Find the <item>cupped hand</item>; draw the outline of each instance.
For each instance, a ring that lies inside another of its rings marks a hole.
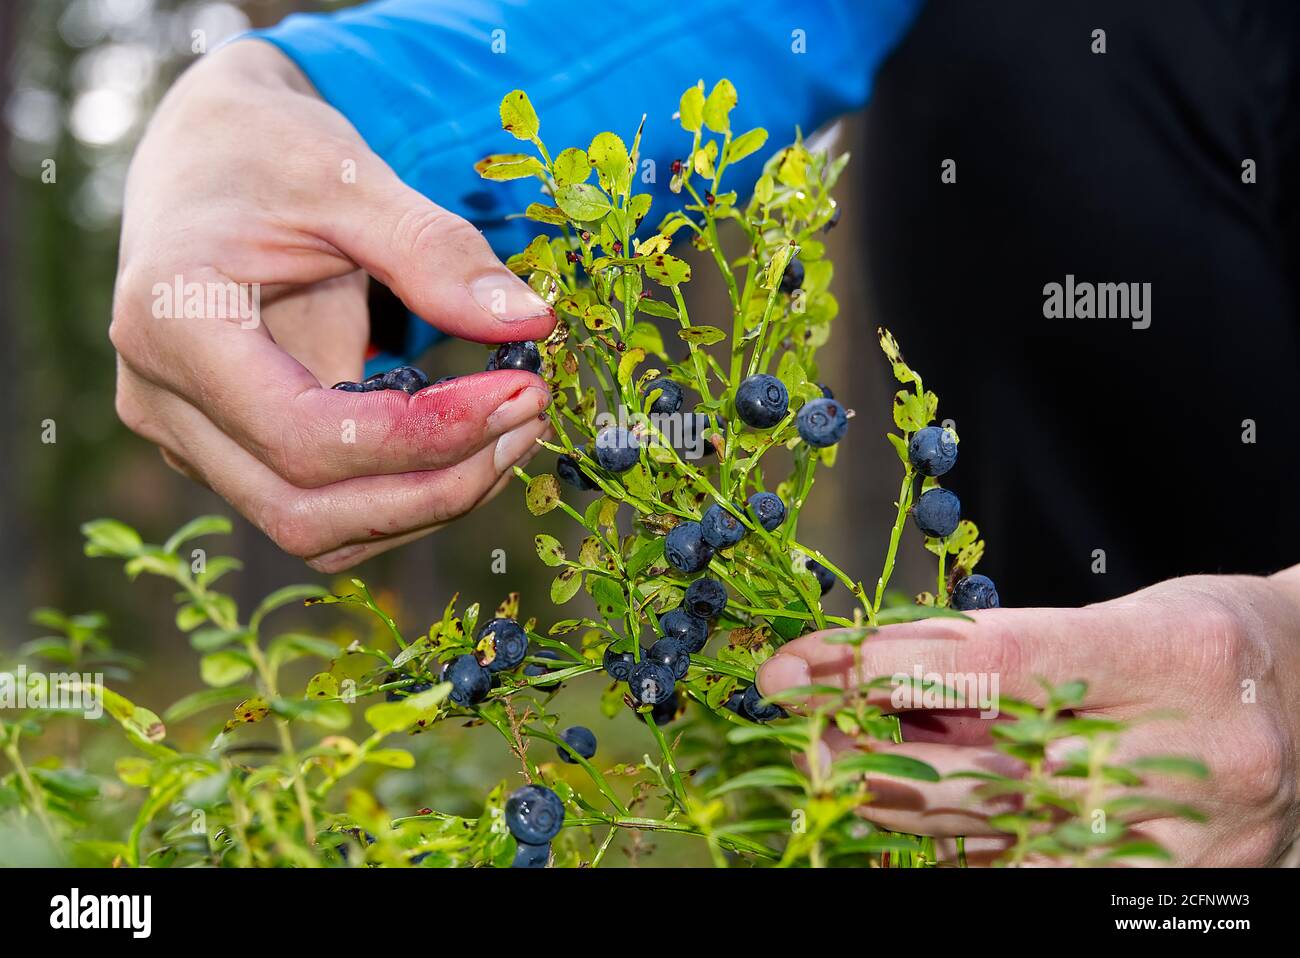
[[[530,455],[547,429],[543,416],[550,393],[539,376],[515,370],[465,376],[409,395],[400,391],[357,393],[330,390],[331,383],[360,379],[369,335],[367,273],[389,286],[415,314],[452,335],[485,343],[543,339],[555,325],[553,310],[499,262],[477,229],[405,185],[275,47],[247,39],[210,54],[181,78],[163,100],[133,160],[127,184],[111,337],[118,354],[117,411],[128,427],[160,446],[168,464],[214,489],[284,549],[323,571],[337,571],[421,535],[484,502],[509,481],[510,468]],[[242,310],[230,284],[245,284]]]
[[[1135,832],[1161,843],[1181,865],[1257,866],[1275,863],[1300,833],[1300,804],[1297,800],[1297,745],[1300,741],[1300,568],[1269,577],[1198,576],[1172,580],[1118,599],[1079,609],[996,609],[972,613],[973,621],[938,619],[885,627],[862,644],[859,670],[851,645],[826,643],[817,632],[784,645],[760,670],[757,683],[765,696],[812,683],[848,688],[897,673],[979,674],[999,676],[1000,694],[1041,704],[1043,693],[1037,678],[1056,684],[1082,679],[1089,685],[1079,713],[1127,720],[1154,713],[1159,716],[1132,726],[1121,736],[1112,757],[1120,763],[1140,756],[1173,755],[1197,758],[1209,768],[1209,778],[1152,776],[1143,791],[1195,807],[1208,818],[1204,823],[1153,814],[1135,823]],[[975,799],[976,780],[947,777],[934,784],[872,776],[867,784],[874,798],[860,813],[885,829],[946,838],[965,835],[972,860],[992,858],[1011,841],[987,822],[1008,807]],[[929,763],[943,775],[974,769],[1016,775],[1017,763],[991,746],[990,723],[967,712],[899,711],[886,689],[870,693],[870,700],[901,717],[903,744],[857,741],[833,729],[823,741],[824,760],[848,750],[867,748],[910,756]],[[1060,761],[1072,743],[1063,739],[1047,761]]]

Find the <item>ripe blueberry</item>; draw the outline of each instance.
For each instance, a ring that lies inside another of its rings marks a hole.
[[[834,394],[830,387],[824,384],[818,384],[824,398],[829,399],[834,399]]]
[[[665,557],[671,566],[684,573],[695,573],[706,567],[713,556],[713,550],[703,539],[701,523],[688,521],[675,526],[667,535],[665,541]]]
[[[518,789],[508,797],[505,807],[505,817],[507,826],[516,840],[532,845],[544,845],[556,836],[561,829],[565,814],[563,803],[551,789],[530,783]]]
[[[387,690],[385,696],[386,700],[392,702],[424,692],[433,687],[431,682],[413,682],[409,685]],[[384,676],[383,684],[388,684],[399,681],[414,678],[407,672],[389,672]]]
[[[399,366],[383,374],[384,388],[403,391],[409,394],[413,394],[429,385],[429,379],[423,371],[411,366]]]
[[[749,508],[763,529],[770,532],[774,530],[782,524],[786,515],[786,508],[782,501],[776,494],[769,492],[758,492],[751,496],[748,501]]]
[[[650,648],[644,658],[649,661],[662,665],[672,673],[674,679],[681,679],[686,675],[690,665],[689,654],[679,641],[672,638],[665,637],[657,640]]]
[[[780,289],[787,294],[793,294],[797,289],[801,288],[805,277],[805,269],[803,263],[796,258],[791,260],[787,266],[780,282]]]
[[[820,563],[813,559],[809,558],[807,562],[807,569],[815,575],[820,589],[821,595],[827,594],[837,581],[835,575],[830,570]]]
[[[517,851],[510,868],[526,868],[530,869],[545,868],[548,864],[550,853],[550,842],[537,845],[530,844],[517,840]]]
[[[473,655],[465,654],[453,658],[444,668],[442,676],[443,681],[450,682],[452,687],[449,697],[455,704],[465,707],[476,704],[484,700],[491,688],[491,675],[488,670],[482,667]]]
[[[732,692],[724,704],[724,708],[738,715],[744,716],[744,701],[746,690],[745,688],[739,688]]]
[[[330,387],[335,390],[350,392],[364,392],[371,391],[361,383],[349,381],[341,381]]]
[[[606,672],[617,681],[627,681],[636,662],[633,652],[618,652],[614,650],[612,644],[606,648],[603,657],[602,664]]]
[[[926,426],[919,430],[912,436],[908,449],[910,463],[923,475],[931,477],[942,476],[952,469],[958,457],[958,446],[952,431],[936,426]]]
[[[524,666],[523,674],[528,677],[535,677],[545,675],[550,671],[547,667],[537,663],[530,663]],[[549,649],[544,649],[537,652],[535,657],[559,662],[565,661],[559,653]],[[561,682],[548,682],[546,683],[536,683],[531,687],[542,690],[548,690],[560,687]]]
[[[673,672],[663,664],[649,659],[643,659],[632,668],[628,678],[629,687],[634,702],[638,705],[655,705],[665,701],[673,693],[675,678]]]
[[[583,472],[575,459],[567,455],[561,455],[557,460],[555,472],[560,479],[569,485],[581,491],[590,491],[598,489],[598,485],[594,482]]]
[[[707,620],[695,615],[684,607],[670,611],[658,620],[665,637],[677,640],[689,653],[700,652],[707,642],[709,633],[709,624]]]
[[[706,510],[701,520],[702,536],[705,542],[713,549],[723,549],[737,544],[747,533],[747,529],[734,514],[716,502]]]
[[[584,759],[591,759],[595,754],[597,747],[597,741],[595,735],[588,728],[581,726],[572,726],[560,732],[559,737]],[[557,745],[557,750],[561,759],[569,764],[577,764],[568,750]]]
[[[786,716],[786,711],[776,703],[762,701],[762,696],[756,685],[751,685],[743,692],[742,707],[742,713],[755,722],[764,723]]]
[[[788,390],[780,380],[768,374],[756,374],[743,380],[737,390],[735,404],[738,417],[749,426],[760,429],[770,428],[778,424],[787,413],[789,404]]]
[[[728,596],[725,587],[713,578],[702,578],[692,583],[686,591],[683,606],[691,613],[703,619],[712,619],[720,615],[725,608]]]
[[[679,411],[683,402],[683,391],[680,385],[664,376],[650,382],[647,386],[645,392],[647,396],[656,390],[660,390],[660,394],[650,406],[649,412],[655,414],[673,414]]]
[[[667,724],[677,718],[683,709],[682,704],[676,690],[668,698],[654,706],[650,714],[655,724],[661,726]]]
[[[834,399],[819,398],[808,401],[800,410],[795,421],[800,436],[809,445],[820,448],[834,445],[842,438],[848,427],[848,418],[843,406]]]
[[[361,385],[364,391],[376,391],[383,390],[388,388],[385,383],[387,373],[374,373],[362,381]]]
[[[959,611],[971,611],[983,609],[996,608],[1000,606],[1000,599],[993,581],[984,575],[974,574],[959,580],[953,590],[950,603],[950,607]]]
[[[541,354],[535,342],[529,341],[502,344],[493,353],[488,366],[488,370],[516,369],[536,373],[540,371],[542,364]]]
[[[921,495],[913,507],[913,517],[918,528],[926,537],[944,538],[950,535],[956,530],[961,517],[960,500],[952,491],[941,488],[932,488]]]
[[[640,455],[641,447],[637,438],[625,428],[611,426],[602,430],[595,438],[595,458],[602,468],[614,473],[626,472],[636,465]]]
[[[489,671],[494,673],[512,669],[519,665],[527,655],[528,636],[516,620],[505,618],[494,618],[479,628],[476,638],[481,642],[488,634],[492,634],[493,660],[486,666]]]

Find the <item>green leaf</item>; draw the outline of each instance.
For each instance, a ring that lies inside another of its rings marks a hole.
[[[582,586],[582,573],[576,569],[565,569],[552,583],[550,590],[550,596],[554,605],[562,605],[571,599]]]
[[[705,100],[702,82],[689,88],[682,95],[679,102],[679,111],[680,121],[683,129],[689,132],[700,132],[702,123]]]
[[[593,139],[587,151],[589,164],[597,170],[600,185],[611,194],[622,194],[628,190],[630,178],[630,162],[627,148],[619,136],[609,132],[601,132]]]
[[[106,556],[129,557],[136,555],[140,550],[143,544],[141,537],[135,530],[121,522],[109,519],[88,521],[81,526],[81,531],[86,538],[85,553],[89,556]]]
[[[1209,769],[1205,764],[1192,758],[1173,756],[1148,756],[1135,759],[1128,763],[1130,768],[1146,772],[1153,772],[1159,774],[1186,776],[1201,779],[1209,778]]]
[[[711,130],[718,133],[724,133],[730,130],[729,115],[736,104],[738,99],[736,90],[730,81],[724,78],[718,81],[703,104],[702,115],[704,124]]]
[[[555,198],[558,206],[572,220],[583,223],[598,220],[611,210],[608,197],[595,185],[586,183],[574,183],[557,189]]]
[[[536,550],[539,557],[544,564],[551,567],[562,566],[567,557],[565,551],[558,539],[546,534],[540,534],[535,537]]]
[[[308,682],[304,694],[307,699],[334,699],[338,697],[339,687],[338,679],[329,672],[321,672],[314,675]]]
[[[494,181],[507,181],[536,176],[541,178],[546,172],[540,161],[534,157],[523,154],[492,154],[475,163],[474,168],[482,178]]]
[[[940,782],[940,774],[929,764],[907,756],[885,753],[860,753],[836,761],[833,765],[833,769],[836,774],[884,774],[904,778],[930,782]]]
[[[30,769],[30,775],[44,790],[57,797],[70,801],[83,801],[97,797],[100,791],[98,779],[85,772],[67,768],[49,769],[37,766]]]
[[[501,102],[499,112],[503,129],[519,140],[531,140],[536,137],[539,129],[538,117],[526,93],[521,90],[514,90],[506,95]]]
[[[768,139],[768,132],[762,128],[754,128],[735,138],[726,149],[724,157],[729,165],[747,157],[763,147]]]
[[[227,649],[203,656],[200,662],[200,673],[203,680],[209,686],[224,687],[239,681],[253,672],[253,663],[247,654],[239,650]]]
[[[272,671],[287,663],[307,655],[311,655],[331,660],[339,656],[341,651],[338,645],[329,640],[301,633],[286,633],[274,638],[268,649],[268,658]]]
[[[580,148],[570,147],[562,151],[555,159],[553,166],[553,171],[557,187],[562,187],[575,184],[583,183],[589,178],[591,171],[591,164],[587,153]]]
[[[286,586],[276,590],[265,597],[252,614],[249,625],[250,630],[255,631],[266,616],[277,609],[292,603],[318,598],[329,594],[327,590],[318,585],[306,584],[298,584]]]
[[[792,768],[785,766],[767,766],[745,772],[718,785],[708,793],[710,798],[716,797],[736,790],[752,788],[792,788],[802,791],[806,790],[807,784],[803,776]]]
[[[195,518],[186,523],[168,538],[163,547],[164,552],[175,553],[180,545],[192,539],[208,535],[221,534],[229,534],[232,530],[232,525],[228,517],[217,515],[203,515]]]
[[[528,205],[524,214],[529,220],[562,227],[569,223],[569,219],[558,207],[545,205],[534,202]]]
[[[529,482],[526,489],[526,505],[532,515],[539,516],[548,513],[557,507],[560,499],[560,492],[557,477],[551,473],[542,473],[532,478]]]
[[[200,652],[213,652],[248,635],[245,630],[238,629],[205,628],[193,632],[189,637],[190,646]]]
[[[400,769],[410,769],[415,767],[415,760],[413,754],[403,749],[376,749],[365,754],[364,761],[371,764]]]
[[[726,333],[717,327],[709,326],[692,326],[677,331],[677,336],[685,342],[703,346],[711,345],[726,339]]]

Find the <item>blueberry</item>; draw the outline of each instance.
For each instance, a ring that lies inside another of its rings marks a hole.
[[[523,868],[534,869],[547,867],[550,855],[550,842],[535,845],[517,840],[517,850],[510,868]]]
[[[508,797],[505,807],[505,818],[507,826],[517,841],[533,845],[544,845],[556,836],[561,829],[565,814],[563,803],[552,789],[530,783],[518,789]]]
[[[668,698],[654,706],[650,714],[655,724],[660,726],[665,725],[677,718],[683,709],[681,701],[675,690]]]
[[[581,726],[572,726],[560,732],[559,737],[584,759],[591,759],[595,754],[597,747],[597,741],[595,735],[588,728]],[[557,745],[557,750],[561,759],[569,764],[577,764],[568,750]]]
[[[744,701],[746,689],[742,688],[738,688],[730,694],[724,704],[724,708],[738,715],[744,716]]]
[[[349,381],[341,381],[330,387],[335,390],[350,392],[364,392],[371,391],[361,383]]]
[[[683,391],[680,385],[668,378],[659,378],[650,382],[647,386],[645,392],[646,396],[657,389],[662,391],[650,406],[649,412],[655,414],[676,414],[680,409],[683,402]]]
[[[773,531],[782,524],[786,515],[786,508],[782,501],[776,494],[769,492],[758,492],[751,496],[748,501],[750,510],[765,531]]]
[[[963,578],[958,581],[952,592],[950,603],[950,607],[959,611],[970,611],[1000,607],[1000,599],[993,581],[984,575],[974,574]]]
[[[834,445],[842,438],[848,427],[848,417],[843,407],[836,399],[819,398],[808,401],[800,410],[795,421],[800,436],[809,445],[820,448]]]
[[[573,457],[566,455],[561,455],[557,460],[555,472],[559,479],[571,486],[581,491],[590,491],[598,489],[598,485],[582,472],[577,462]]]
[[[796,258],[791,260],[784,271],[780,284],[780,289],[788,294],[793,294],[797,289],[801,288],[805,277],[805,269],[803,263]]]
[[[837,206],[828,220],[823,227],[823,233],[827,233],[837,225],[840,219],[842,208]]]
[[[545,666],[535,663],[530,663],[524,666],[523,674],[528,677],[535,677],[547,674],[550,670]],[[549,649],[544,649],[537,652],[535,657],[564,663],[565,661],[559,653]],[[561,682],[549,682],[547,683],[536,683],[531,687],[542,690],[549,690],[560,687]]]
[[[518,369],[534,373],[539,372],[542,366],[541,354],[535,342],[525,341],[501,344],[489,359],[488,370]]]
[[[724,610],[728,599],[726,588],[719,581],[709,578],[702,578],[692,583],[686,591],[683,606],[691,613],[703,619],[717,618]]]
[[[431,689],[434,685],[429,682],[412,682],[412,684],[399,688],[386,690],[385,697],[387,701],[396,701]],[[410,674],[403,672],[390,672],[383,678],[383,685],[412,678]]]
[[[383,374],[384,389],[400,390],[412,395],[429,385],[429,378],[420,370],[411,366],[399,366]]]
[[[741,707],[741,713],[755,722],[764,723],[786,716],[786,712],[780,705],[770,702],[763,702],[761,694],[756,685],[752,685],[744,690]]]
[[[665,542],[665,557],[671,566],[684,573],[695,573],[706,567],[713,556],[713,549],[704,541],[700,522],[688,521],[675,526],[667,535]]]
[[[449,697],[455,704],[465,707],[479,703],[485,699],[491,687],[491,675],[488,670],[482,667],[473,655],[465,654],[456,657],[448,662],[443,671],[442,680],[452,683],[452,690]]]
[[[833,392],[830,387],[824,384],[818,384],[824,398],[829,399],[835,399]]]
[[[595,458],[601,467],[613,473],[624,473],[635,466],[640,456],[641,446],[636,436],[621,427],[610,426],[602,430],[595,439]]]
[[[913,517],[917,526],[924,535],[935,538],[944,538],[955,532],[961,517],[960,500],[952,491],[941,488],[932,488],[921,495],[912,508]]]
[[[681,643],[674,638],[664,637],[656,641],[647,652],[643,659],[662,665],[671,671],[674,679],[684,678],[690,666],[689,654]]]
[[[747,529],[734,514],[716,502],[706,510],[701,521],[703,539],[711,548],[718,549],[727,548],[736,544],[747,534]]]
[[[674,673],[661,663],[644,658],[632,668],[628,678],[629,687],[634,702],[638,705],[655,705],[665,701],[673,692],[675,679]]]
[[[634,655],[630,652],[616,652],[611,644],[604,652],[602,664],[606,672],[617,681],[627,681],[636,662]]]
[[[373,374],[367,377],[361,383],[363,391],[378,391],[387,389],[386,381],[387,373],[382,372]]]
[[[486,666],[489,671],[494,673],[513,669],[519,665],[527,655],[528,635],[516,620],[508,618],[495,618],[479,627],[476,637],[480,643],[488,634],[492,635],[493,660]]]
[[[936,426],[926,426],[919,430],[912,436],[908,449],[908,456],[911,463],[922,475],[933,477],[942,476],[952,469],[958,457],[958,446],[952,431]]]
[[[685,608],[678,608],[667,613],[658,620],[665,638],[675,639],[690,653],[700,652],[707,642],[709,633],[709,624],[707,620],[695,615]]]
[[[743,380],[737,390],[735,404],[738,417],[749,426],[760,429],[770,428],[778,424],[788,412],[789,396],[785,386],[779,379],[768,374],[756,374]]]
[[[816,577],[820,590],[822,596],[826,595],[835,584],[837,580],[836,576],[828,569],[823,565],[815,560],[809,558],[807,562],[807,568]]]

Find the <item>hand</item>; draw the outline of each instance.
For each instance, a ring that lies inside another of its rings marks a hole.
[[[214,489],[284,549],[323,571],[336,571],[426,533],[483,502],[509,481],[510,467],[533,451],[548,427],[539,418],[551,398],[543,380],[527,372],[503,371],[463,377],[409,396],[401,391],[350,393],[328,389],[335,381],[360,379],[368,339],[367,272],[391,287],[412,311],[452,335],[487,343],[545,338],[555,323],[552,309],[500,263],[476,229],[403,184],[339,113],[323,102],[290,61],[270,44],[247,39],[211,54],[184,75],[164,99],[135,155],[128,178],[111,336],[119,355],[116,406],[128,427],[159,445],[168,464]],[[209,293],[225,291],[227,283],[260,284],[261,309],[184,319],[183,304],[164,305],[177,279]]]
[[[1154,817],[1136,824],[1134,830],[1166,847],[1180,865],[1261,866],[1275,862],[1297,836],[1297,747],[1300,743],[1300,566],[1272,577],[1200,576],[1172,580],[1121,598],[1080,609],[998,609],[973,613],[974,622],[935,619],[883,628],[862,644],[862,671],[855,671],[851,645],[824,643],[816,633],[784,645],[760,670],[757,684],[765,695],[815,683],[845,687],[920,667],[927,673],[986,673],[999,676],[1001,694],[1042,704],[1038,676],[1056,685],[1080,678],[1089,683],[1084,706],[1075,713],[1129,719],[1163,710],[1177,715],[1138,724],[1121,735],[1113,757],[1121,763],[1146,754],[1196,757],[1211,769],[1207,780],[1152,776],[1144,792],[1193,806],[1209,818],[1206,823]],[[1011,842],[985,820],[1008,807],[974,800],[975,781],[949,778],[933,784],[874,777],[867,783],[875,798],[860,813],[885,829],[942,837],[965,835],[970,859],[993,857]],[[988,722],[969,714],[904,712],[902,745],[871,743],[872,749],[907,755],[929,763],[942,774],[983,768],[1014,775],[1018,763],[992,748]],[[861,745],[833,729],[824,741],[824,760]],[[891,712],[888,688],[870,699]],[[1056,754],[1049,749],[1049,764],[1070,749],[1066,739]]]

